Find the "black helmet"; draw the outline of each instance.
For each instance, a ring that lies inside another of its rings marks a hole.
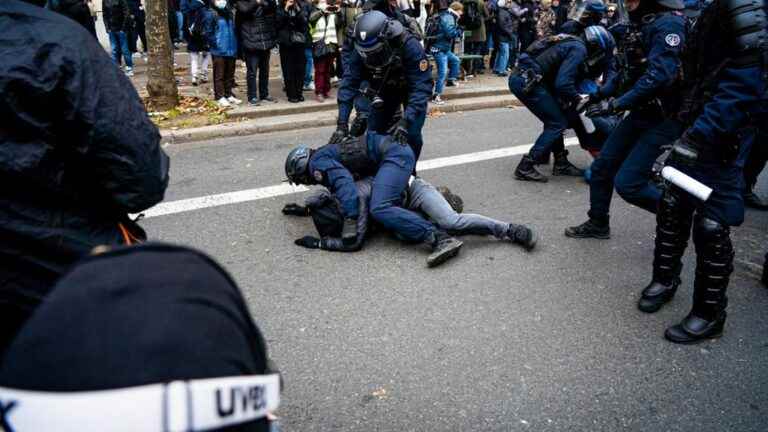
[[[307,147],[302,145],[292,150],[288,155],[285,164],[285,173],[290,184],[310,184],[309,172],[309,162],[311,154],[311,150]]]
[[[363,60],[366,66],[374,68],[382,68],[391,64],[395,58],[395,54],[391,42],[402,35],[405,30],[403,26],[399,21],[389,18],[383,13],[379,11],[373,10],[362,14],[357,20],[355,24],[354,35],[354,45],[356,50]]]
[[[587,65],[590,67],[597,65],[604,57],[612,55],[615,47],[615,41],[612,34],[602,26],[589,26],[584,31],[584,41],[587,47],[588,53]]]

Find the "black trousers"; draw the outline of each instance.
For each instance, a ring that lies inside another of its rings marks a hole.
[[[263,99],[269,96],[269,68],[270,50],[256,50],[254,51],[245,51],[245,60],[247,71],[247,94],[248,100],[255,99]],[[258,75],[258,92],[257,89],[257,73]]]
[[[290,99],[298,100],[302,95],[303,82],[306,63],[305,49],[303,45],[280,45],[280,51],[281,67],[282,67],[286,96]]]
[[[127,33],[129,49],[132,53],[138,52],[137,45],[137,38],[141,40],[142,45],[144,53],[147,53],[147,43],[145,23],[146,22],[142,21],[136,20],[133,30]]]
[[[235,71],[235,57],[227,57],[213,56],[213,69],[214,89],[215,99],[218,100],[223,97],[228,97],[232,96],[232,85],[234,81]]]

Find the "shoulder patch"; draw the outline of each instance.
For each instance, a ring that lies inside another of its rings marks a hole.
[[[323,178],[323,175],[321,171],[317,170],[316,169],[313,173],[313,176],[315,180],[319,183],[322,182]]]
[[[427,59],[422,59],[419,64],[419,67],[420,71],[425,72],[429,67],[429,63]]]
[[[681,42],[681,39],[679,35],[674,33],[671,33],[666,35],[665,40],[666,44],[670,46],[674,47],[678,46]]]

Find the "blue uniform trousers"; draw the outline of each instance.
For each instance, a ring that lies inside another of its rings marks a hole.
[[[404,112],[408,97],[408,93],[406,89],[398,90],[391,90],[387,89],[380,92],[381,97],[384,99],[384,107],[378,110],[368,107],[369,111],[368,128],[380,134],[389,134],[388,130],[392,125],[392,120],[396,113],[400,110]],[[414,119],[410,120],[408,126],[408,142],[414,154],[416,160],[419,159],[423,144],[422,130],[426,117],[426,112],[423,112]],[[356,108],[359,110],[368,106],[368,103],[356,103]]]
[[[423,242],[436,230],[435,226],[417,213],[406,209],[402,207],[403,192],[407,189],[409,179],[415,165],[415,157],[410,147],[392,143],[384,155],[373,181],[370,205],[370,215],[379,223],[387,229],[393,232],[401,239],[414,242]]]
[[[662,192],[650,182],[654,162],[662,152],[661,146],[672,142],[682,134],[682,128],[680,124],[671,120],[664,120],[660,111],[647,109],[632,112],[620,122],[603,146],[598,157],[591,166],[592,174],[590,185],[590,203],[589,218],[607,221],[609,213],[614,183],[617,191],[626,201],[655,214]]]
[[[540,84],[535,86],[529,93],[523,94],[524,79],[518,75],[512,75],[509,80],[509,87],[512,93],[540,120],[544,123],[543,130],[537,139],[529,154],[535,161],[546,156],[553,150],[553,146],[562,147],[563,133],[569,126],[568,118],[561,109],[558,102],[545,86]]]

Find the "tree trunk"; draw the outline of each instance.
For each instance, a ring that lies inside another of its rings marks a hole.
[[[174,75],[173,67],[172,48],[169,30],[167,0],[145,0],[146,12],[146,26],[149,49],[147,90],[149,95],[149,106],[158,111],[166,111],[175,107],[178,103],[178,91]]]

